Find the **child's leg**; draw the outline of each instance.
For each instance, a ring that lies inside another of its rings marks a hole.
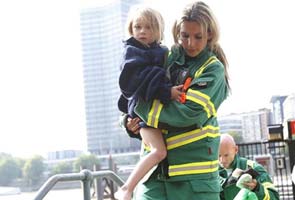
[[[125,184],[121,187],[119,191],[120,195],[118,194],[116,195],[119,200],[130,200],[132,195],[132,193],[139,181],[148,173],[150,169],[157,164],[166,157],[167,153],[166,146],[160,129],[148,128],[141,128],[140,131],[141,136],[143,140],[143,142],[151,148],[151,152],[147,155],[142,158],[137,164],[135,168],[130,175],[127,180]]]

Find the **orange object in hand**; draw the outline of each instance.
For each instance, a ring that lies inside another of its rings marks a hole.
[[[183,93],[181,94],[180,103],[185,103],[186,101],[186,94],[185,93],[189,87],[191,83],[192,79],[191,77],[188,77],[185,81],[183,85],[183,88],[182,89]]]

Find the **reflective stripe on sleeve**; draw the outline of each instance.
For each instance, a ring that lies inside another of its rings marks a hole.
[[[210,57],[196,72],[195,73],[194,78],[195,78],[199,77],[207,66],[217,61],[218,61],[216,57],[214,56]]]
[[[268,189],[264,187],[264,191],[265,195],[263,199],[264,200],[270,200],[270,197]]]
[[[219,127],[216,127],[209,125],[205,127],[204,127],[201,129],[195,129],[191,131],[179,134],[175,136],[171,137],[166,140],[167,144],[167,149],[170,150],[181,146],[186,145],[191,143],[202,139],[206,137],[210,137],[212,138],[219,137],[220,135],[219,131]]]
[[[211,98],[207,95],[201,92],[195,90],[189,89],[187,93],[186,94],[186,99],[201,105],[204,109],[206,111],[207,115],[208,118],[212,116],[216,116],[216,110],[214,105],[210,99]]]
[[[170,165],[169,168],[169,176],[188,175],[192,174],[196,174],[209,173],[214,172],[218,170],[218,160],[213,160],[215,161],[197,162],[184,164],[176,165]]]
[[[159,119],[160,113],[163,107],[163,105],[160,101],[156,99],[156,100],[153,101],[152,107],[148,115],[147,125],[155,128],[158,128]]]
[[[264,200],[270,200],[270,197],[268,189],[271,189],[276,191],[276,189],[274,185],[272,184],[274,183],[269,182],[266,182],[262,183],[264,190],[265,195],[263,199]]]
[[[247,160],[247,165],[251,167],[251,168],[255,168],[254,167],[255,162],[251,160]]]

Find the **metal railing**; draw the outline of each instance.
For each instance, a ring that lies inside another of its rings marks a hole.
[[[91,181],[106,178],[111,180],[117,184],[118,186],[122,186],[124,182],[123,180],[112,171],[108,170],[101,171],[97,171],[93,172],[89,170],[85,169],[78,173],[60,174],[55,175],[49,178],[42,186],[38,191],[36,196],[35,196],[34,200],[42,200],[47,194],[58,182],[75,181],[82,181],[82,185],[83,193],[84,200],[91,200]],[[97,199],[101,199],[104,197],[100,197],[98,196],[102,193],[97,191],[96,196],[97,194]]]
[[[295,184],[291,180],[291,170],[295,163],[295,140],[272,140],[270,141],[256,142],[250,143],[246,143],[238,144],[239,148],[239,155],[258,162],[263,165],[268,172],[272,177],[273,181],[275,185],[278,190],[281,200],[295,200]]]

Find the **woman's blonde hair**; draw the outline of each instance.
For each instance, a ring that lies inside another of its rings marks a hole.
[[[133,34],[132,30],[133,22],[137,19],[141,19],[150,24],[153,32],[154,36],[156,42],[159,43],[163,40],[164,36],[164,20],[161,14],[157,11],[151,8],[142,6],[133,6],[129,12],[127,22],[127,32],[129,36],[132,36]]]
[[[228,63],[225,54],[222,49],[218,42],[219,40],[219,36],[220,36],[218,24],[216,19],[208,5],[200,1],[189,4],[185,7],[179,19],[180,20],[176,20],[173,26],[172,31],[174,39],[175,44],[177,45],[179,44],[180,34],[180,30],[181,24],[185,21],[193,22],[197,22],[201,26],[203,33],[210,34],[210,38],[207,42],[207,45],[210,51],[214,52],[219,60],[222,62],[225,68],[225,75],[226,81],[229,87]]]

